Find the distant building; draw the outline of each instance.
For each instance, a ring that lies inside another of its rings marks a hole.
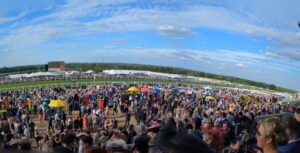
[[[49,62],[48,63],[48,71],[54,71],[59,72],[60,71],[64,71],[65,65],[64,61],[51,61]]]

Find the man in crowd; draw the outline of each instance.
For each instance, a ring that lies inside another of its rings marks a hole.
[[[300,107],[298,107],[297,109],[296,107],[295,114],[294,115],[297,121],[300,122]]]
[[[30,138],[35,138],[35,122],[34,124],[33,120],[30,120],[29,126],[30,134]]]
[[[125,121],[126,119],[125,124],[125,128],[127,128],[128,124],[129,126],[131,115],[129,111],[126,113],[126,117]]]
[[[283,118],[282,119],[282,124],[284,125],[286,134],[288,135],[289,142],[288,143],[286,146],[282,146],[277,149],[282,153],[298,153],[300,150],[300,126],[298,121],[293,117],[285,117]]]
[[[224,122],[223,123],[224,140],[224,147],[226,147],[230,146],[231,143],[235,140],[235,136],[232,124],[226,121]]]
[[[83,146],[83,153],[90,153],[94,150],[96,149],[94,148],[93,147],[93,138],[90,136],[85,136],[82,138]]]
[[[68,135],[64,135],[62,139],[62,143],[63,145],[56,148],[55,149],[54,151],[57,153],[73,153],[73,147],[75,146],[75,142],[76,136],[73,134],[66,134]]]

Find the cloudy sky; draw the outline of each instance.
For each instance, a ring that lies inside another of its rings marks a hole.
[[[34,64],[44,64],[48,61],[61,60],[68,62],[112,62],[135,63],[170,66],[187,68],[212,73],[238,77],[275,84],[284,87],[300,90],[300,29],[297,24],[300,20],[300,0],[281,1],[273,0],[164,0],[50,0],[1,0],[0,5],[0,67]]]

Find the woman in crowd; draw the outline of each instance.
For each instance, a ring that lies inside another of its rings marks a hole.
[[[278,117],[270,117],[262,120],[258,125],[258,130],[256,135],[257,139],[257,146],[261,148],[262,148],[263,152],[266,153],[278,153],[280,152],[276,149],[277,147],[286,145],[288,141],[288,137],[285,131],[284,125],[282,123],[280,118]]]
[[[40,145],[41,143],[41,151],[44,152],[50,152],[51,150],[51,143],[50,139],[48,135],[47,135],[41,140]]]
[[[88,127],[88,120],[87,116],[88,118],[88,113],[85,113],[84,117],[83,118],[83,129],[87,129]]]

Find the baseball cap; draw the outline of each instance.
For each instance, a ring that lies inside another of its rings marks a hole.
[[[162,126],[158,123],[154,122],[150,127],[147,128],[149,129],[160,128]]]

